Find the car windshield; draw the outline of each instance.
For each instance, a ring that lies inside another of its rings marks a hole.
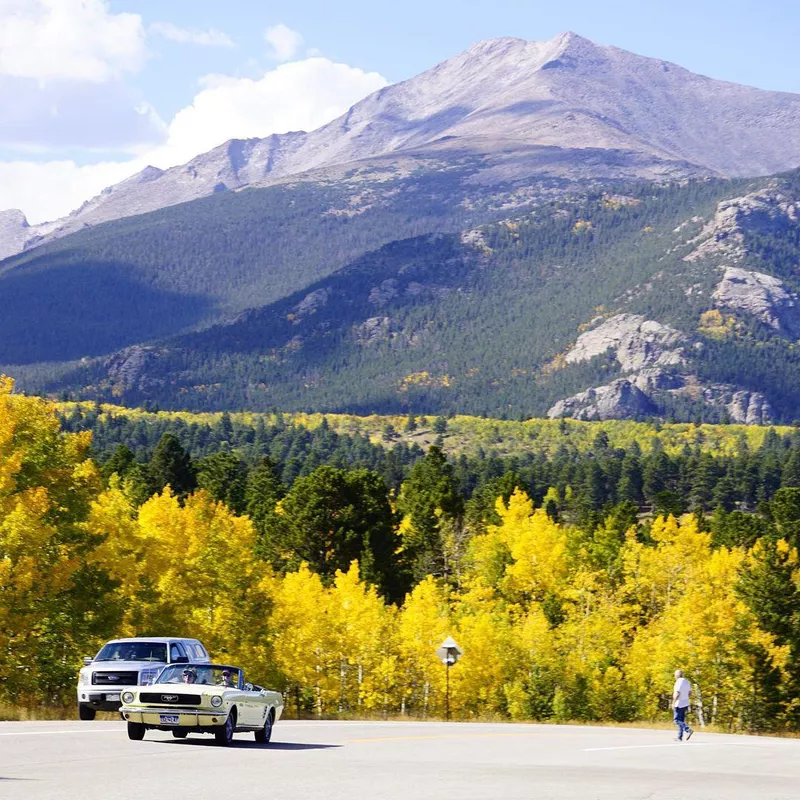
[[[148,661],[166,663],[167,659],[167,647],[165,643],[138,642],[110,642],[103,647],[96,657],[95,661]]]
[[[180,664],[167,667],[160,673],[157,680],[158,684],[191,684],[220,686],[239,687],[241,678],[241,672],[238,668],[226,666],[211,666],[203,664],[192,665]]]

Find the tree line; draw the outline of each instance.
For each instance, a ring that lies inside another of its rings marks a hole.
[[[534,455],[532,462],[448,457],[436,444],[404,465],[399,484],[365,465],[323,463],[287,482],[281,463],[265,453],[249,453],[249,461],[230,446],[195,458],[173,432],[164,432],[147,458],[119,446],[99,463],[92,456],[90,431],[65,432],[52,403],[13,394],[6,380],[0,392],[0,702],[23,704],[67,702],[81,657],[111,636],[178,631],[204,640],[214,656],[239,662],[261,681],[286,692],[290,709],[303,713],[437,716],[443,712],[444,672],[433,652],[445,635],[455,635],[465,654],[452,673],[452,706],[460,718],[623,720],[652,718],[665,709],[672,669],[682,667],[695,685],[705,721],[736,729],[794,729],[798,726],[800,486],[794,485],[795,437],[766,436],[760,449],[724,456],[701,452],[616,452],[601,429],[589,451]]]

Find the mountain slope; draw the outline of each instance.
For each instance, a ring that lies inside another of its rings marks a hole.
[[[751,424],[794,420],[800,397],[800,357],[795,349],[800,323],[800,180],[797,175],[756,181],[709,181],[662,187],[644,184],[552,200],[509,219],[461,232],[416,237],[387,244],[277,302],[246,312],[232,322],[90,362],[63,378],[37,387],[101,399],[201,410],[232,408],[375,412],[471,413],[518,416],[570,416],[582,419],[663,417],[680,420],[733,421]]]
[[[77,359],[109,353],[119,348],[218,322],[252,307],[268,304],[299,290],[368,252],[396,239],[437,231],[453,231],[506,215],[511,207],[523,208],[554,195],[561,186],[539,183],[504,191],[472,184],[476,164],[467,161],[450,169],[370,180],[360,176],[335,181],[289,184],[212,197],[139,216],[107,223],[50,243],[0,263],[0,365]]]
[[[491,156],[484,169],[486,181],[551,173],[551,147],[575,154],[577,177],[672,177],[709,174],[739,176],[770,174],[797,166],[800,149],[800,96],[745,87],[696,75],[673,64],[593,43],[571,32],[544,43],[505,38],[485,41],[415,77],[373,93],[336,120],[311,133],[295,132],[259,139],[230,141],[182,166],[163,171],[151,167],[94,198],[70,216],[29,235],[25,247],[108,220],[138,214],[220,192],[282,180],[289,176],[387,156],[427,156],[445,164],[466,154]],[[598,151],[591,163],[581,159],[578,152],[588,148]]]

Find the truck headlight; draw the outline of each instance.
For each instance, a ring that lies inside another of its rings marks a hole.
[[[216,708],[220,708],[223,703],[223,698],[219,695],[213,695],[210,700],[212,707]]]
[[[121,692],[121,699],[123,703],[128,704],[134,702],[135,696],[133,692],[129,691]]]
[[[79,674],[79,685],[85,686],[90,684],[90,673],[87,671],[81,670]]]

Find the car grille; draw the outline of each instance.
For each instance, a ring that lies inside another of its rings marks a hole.
[[[194,694],[144,692],[139,695],[140,703],[147,703],[161,705],[200,705],[202,696]]]
[[[94,672],[92,675],[92,684],[97,685],[113,687],[128,686],[135,686],[138,682],[138,672],[134,671],[109,671],[107,672]]]

